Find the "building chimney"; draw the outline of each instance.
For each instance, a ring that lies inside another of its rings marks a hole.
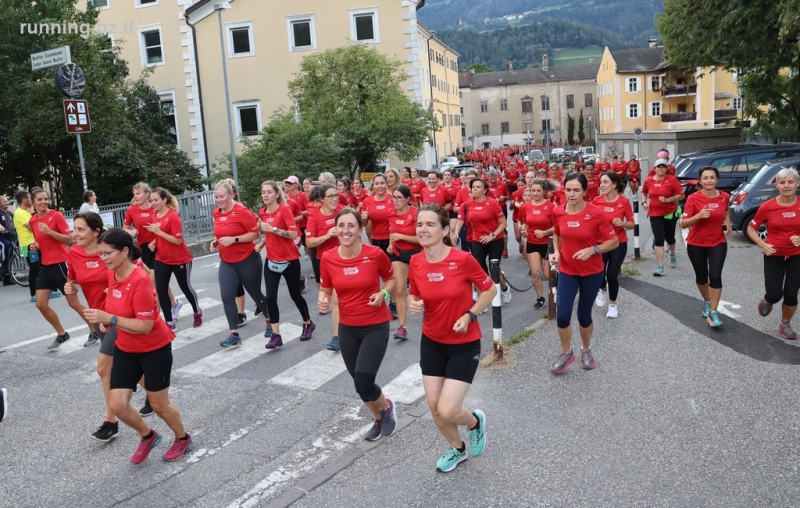
[[[508,69],[509,73],[513,73],[514,71],[513,62],[514,62],[512,58],[509,58],[508,61]]]
[[[473,75],[475,74],[475,69],[476,68],[472,67],[470,69],[470,74]]]
[[[549,69],[549,59],[547,54],[544,54],[542,58],[542,71],[548,71]]]
[[[589,63],[592,64],[594,63],[594,56],[590,56],[589,59]]]
[[[649,47],[651,48],[655,48],[658,39],[656,38],[650,38],[649,41]]]

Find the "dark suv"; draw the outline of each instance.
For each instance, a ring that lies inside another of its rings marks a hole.
[[[695,191],[698,181],[699,170],[704,167],[711,166],[717,169],[720,177],[717,188],[727,192],[731,192],[747,180],[749,176],[757,170],[768,160],[795,157],[800,157],[800,145],[771,145],[756,147],[748,146],[727,151],[685,156],[676,164],[676,173],[687,197]]]

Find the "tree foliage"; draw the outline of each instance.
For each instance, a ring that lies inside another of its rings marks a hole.
[[[494,72],[494,69],[482,63],[477,63],[471,65],[467,67],[462,65],[459,69],[460,72],[474,70],[475,73],[485,73]]]
[[[301,123],[306,125],[313,133],[335,140],[352,176],[364,171],[375,171],[380,161],[392,153],[402,160],[412,160],[422,153],[423,145],[430,132],[439,128],[433,112],[410,100],[403,92],[401,86],[408,78],[402,63],[362,44],[353,44],[304,57],[296,78],[288,83],[290,97],[296,101]]]
[[[580,111],[578,123],[578,139],[581,145],[582,143],[583,145],[585,138],[586,140],[584,129],[584,120],[583,109],[580,110]]]
[[[574,138],[575,132],[575,120],[568,112],[567,117],[568,122],[567,131],[567,136],[568,144],[573,144],[575,137]]]

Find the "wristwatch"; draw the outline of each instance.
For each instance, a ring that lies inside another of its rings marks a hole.
[[[600,254],[600,250],[599,246],[595,245],[593,248],[594,253],[596,254]]]
[[[119,318],[115,315],[110,318],[109,322],[111,326],[115,326],[117,323],[118,319]]]
[[[235,237],[234,241],[237,242],[239,242],[239,237]]]
[[[277,234],[278,230],[278,228],[273,226],[272,231],[275,234]]]
[[[490,236],[493,238],[496,238],[496,234],[493,232],[491,234],[490,232]]]
[[[477,321],[478,318],[476,314],[470,311],[467,311],[466,314],[470,317],[470,321],[473,322]]]

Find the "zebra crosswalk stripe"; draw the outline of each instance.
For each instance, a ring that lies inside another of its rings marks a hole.
[[[329,351],[321,351],[298,363],[272,378],[270,382],[277,384],[315,390],[319,388],[346,370],[346,368],[340,354]]]

